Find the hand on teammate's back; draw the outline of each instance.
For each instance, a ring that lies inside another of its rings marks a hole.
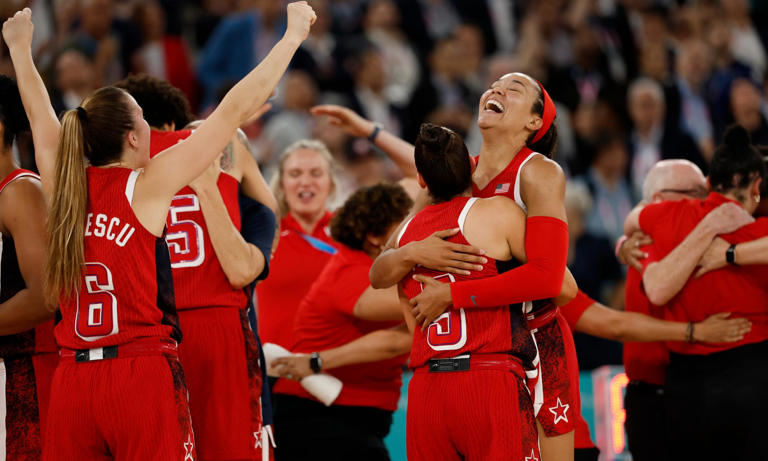
[[[315,23],[316,17],[315,13],[311,6],[306,1],[292,2],[287,7],[287,26],[285,36],[296,39],[302,42],[307,38],[311,25]]]
[[[642,272],[642,264],[640,261],[648,256],[648,254],[638,248],[652,244],[653,240],[647,235],[640,231],[636,231],[626,240],[621,245],[617,254],[618,260],[623,264],[628,265]]]
[[[710,316],[703,321],[695,324],[694,333],[694,340],[698,342],[719,343],[740,341],[751,329],[752,325],[750,321],[744,318],[727,319],[732,314],[728,312],[722,312]]]
[[[465,275],[469,275],[471,271],[478,271],[482,270],[481,264],[485,264],[488,259],[484,257],[485,251],[473,246],[454,243],[445,240],[459,233],[459,227],[436,232],[423,240],[409,243],[405,246],[409,247],[410,259],[420,265],[437,271]]]
[[[414,275],[412,278],[422,284],[422,292],[418,295],[410,300],[411,311],[416,320],[417,324],[422,324],[422,332],[452,304],[452,298],[450,288],[450,284],[440,282],[431,277],[420,275]]]
[[[15,15],[4,22],[2,31],[3,37],[6,43],[11,51],[18,50],[30,50],[33,36],[34,27],[31,18],[31,11],[28,7],[15,13]]]

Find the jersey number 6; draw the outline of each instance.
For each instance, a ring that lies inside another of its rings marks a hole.
[[[453,350],[459,350],[465,346],[467,339],[467,326],[466,315],[463,309],[449,309],[431,323],[428,328],[427,335],[427,342],[431,349],[438,351]],[[438,281],[442,278],[447,278],[451,282],[455,281],[454,277],[450,274],[444,274],[434,277]]]
[[[171,264],[171,268],[195,267],[200,266],[205,258],[205,250],[203,238],[203,230],[199,224],[192,220],[179,218],[180,213],[199,211],[200,207],[198,197],[193,194],[175,196],[171,204],[168,222],[168,230],[166,238],[169,249]]]
[[[85,341],[94,341],[118,332],[117,303],[116,296],[110,291],[114,289],[112,274],[108,267],[100,263],[88,262],[85,266],[84,281],[85,293],[77,292],[77,308],[75,324],[76,334]]]

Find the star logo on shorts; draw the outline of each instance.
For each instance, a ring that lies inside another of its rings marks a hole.
[[[260,448],[261,446],[261,442],[260,431],[252,432],[255,439],[255,443],[254,448]]]
[[[194,461],[193,454],[192,454],[194,447],[194,442],[193,442],[191,434],[188,435],[188,440],[183,445],[186,453],[185,456],[184,461]]]
[[[558,397],[557,401],[557,405],[549,408],[549,410],[554,416],[554,425],[561,421],[568,422],[567,414],[566,414],[569,409],[570,405],[568,404],[562,404],[561,400]]]
[[[532,448],[531,452],[531,456],[525,458],[525,461],[539,461],[539,459],[535,457],[535,452]]]

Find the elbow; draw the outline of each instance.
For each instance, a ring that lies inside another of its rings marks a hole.
[[[387,352],[390,357],[395,357],[409,353],[411,349],[412,340],[410,335],[402,333],[396,333],[395,336],[391,342]]]
[[[653,289],[646,288],[646,294],[649,300],[653,305],[658,306],[663,306],[668,302],[670,298],[663,288],[651,288]]]
[[[260,268],[255,265],[252,267],[245,267],[240,270],[229,273],[226,274],[229,283],[233,288],[238,289],[244,288],[253,282],[257,278],[261,271]]]
[[[386,285],[385,280],[382,280],[382,276],[381,278],[379,272],[377,269],[375,260],[369,272],[369,280],[372,288],[377,289],[381,289],[388,288],[388,285]]]

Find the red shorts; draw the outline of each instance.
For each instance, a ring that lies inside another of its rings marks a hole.
[[[17,460],[39,460],[42,454],[43,434],[41,428],[45,426],[52,375],[58,361],[58,353],[44,353],[32,356],[21,356],[0,360],[0,421],[4,422],[0,427],[0,438],[2,442],[0,449],[0,459]]]
[[[140,356],[122,353],[118,345],[118,357],[77,363],[74,358],[62,356],[53,378],[43,460],[87,460],[91,461],[110,460],[169,460],[188,461],[197,459],[187,400],[187,392],[181,366],[175,354],[157,352],[154,356],[144,350]]]
[[[536,461],[540,460],[537,434],[530,395],[520,377],[508,371],[496,370],[468,370],[453,372],[415,372],[409,383],[407,417],[407,456],[409,461],[432,460],[450,461],[469,460],[497,460]]]
[[[548,437],[565,434],[575,429],[575,419],[581,419],[579,389],[579,372],[575,346],[570,328],[559,310],[555,309],[544,313],[534,319],[529,319],[529,325],[537,345],[539,357],[539,369],[538,380],[531,390],[534,396],[534,407],[537,412],[536,417]]]
[[[179,347],[179,356],[185,372],[194,431],[198,446],[197,450],[201,460],[261,460],[262,441],[261,412],[261,389],[262,383],[256,339],[249,326],[246,311],[234,308],[205,308],[178,311],[183,340]]]

